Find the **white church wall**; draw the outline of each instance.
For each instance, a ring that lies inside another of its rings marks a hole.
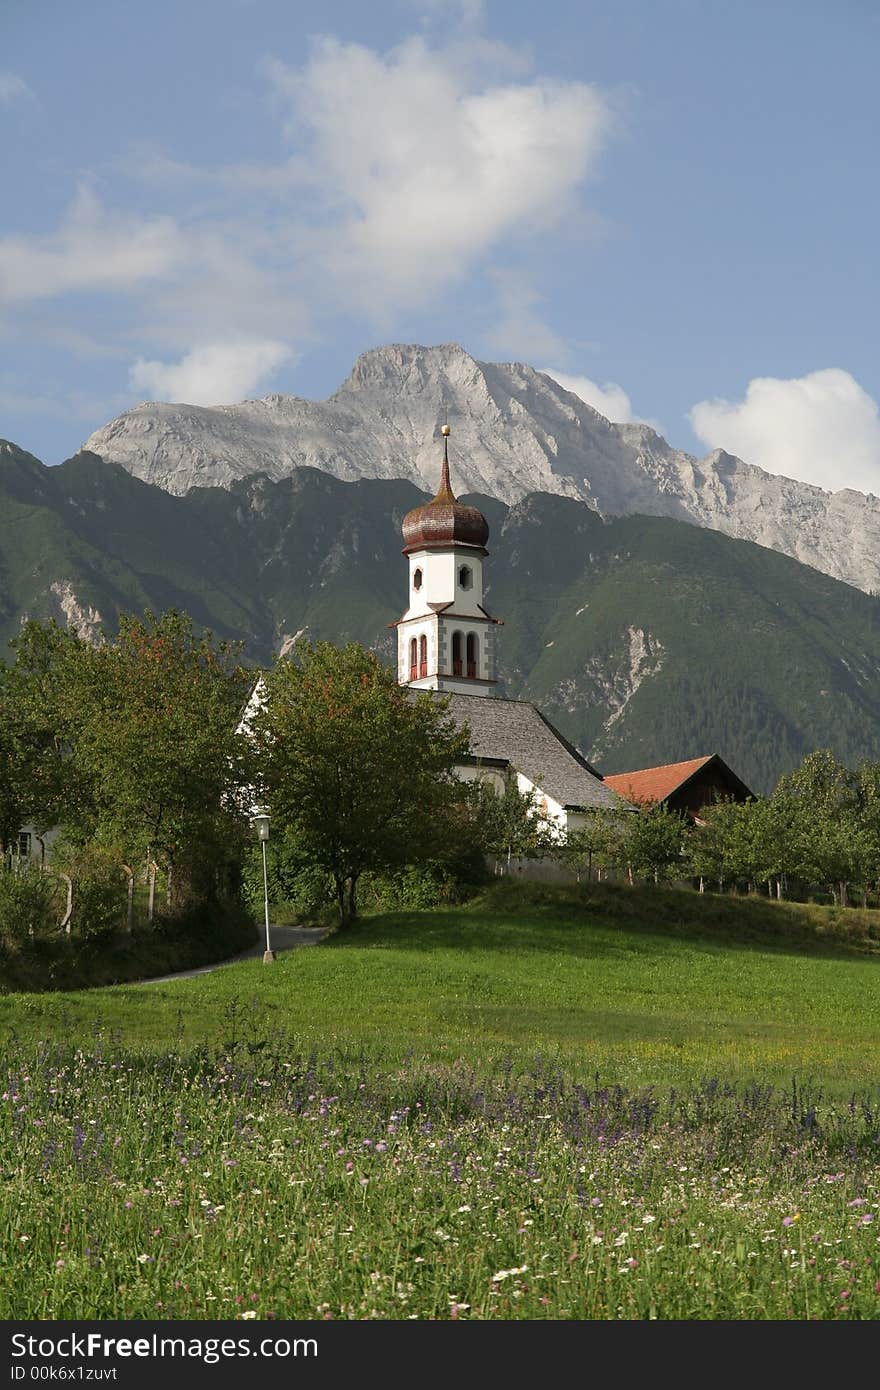
[[[403,618],[408,619],[432,614],[431,604],[445,604],[451,601],[455,612],[478,617],[483,596],[482,555],[478,553],[471,555],[459,548],[447,550],[424,550],[412,553],[409,557],[409,605]],[[468,588],[459,583],[463,566],[471,573]],[[421,584],[416,588],[416,574],[421,575]]]
[[[478,781],[492,787],[496,794],[503,794],[507,780],[507,770],[503,768],[495,768],[469,764],[455,764],[454,771],[456,777],[463,781]]]
[[[438,667],[438,655],[437,640],[438,624],[434,613],[422,621],[403,622],[398,629],[398,670],[400,683],[423,689],[436,688],[436,675]],[[414,682],[410,679],[411,665],[410,653],[412,640],[416,641],[417,661],[417,669],[421,669],[420,653],[421,649],[421,640],[424,635],[427,642],[426,676],[417,678]]]
[[[568,813],[562,805],[550,796],[537,784],[518,771],[517,776],[517,787],[521,794],[532,795],[535,810],[546,823],[555,837],[559,838],[563,836],[567,828]]]

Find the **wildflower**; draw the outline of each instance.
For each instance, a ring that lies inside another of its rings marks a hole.
[[[784,1218],[782,1223],[785,1228],[790,1227],[797,1221],[801,1219],[801,1215],[799,1211],[792,1215]]]
[[[251,1320],[256,1319],[257,1313],[255,1309],[244,1310],[240,1316],[241,1320]]]

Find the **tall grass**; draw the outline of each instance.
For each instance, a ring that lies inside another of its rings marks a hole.
[[[243,1030],[233,1009],[221,1047],[142,1055],[99,1035],[88,1048],[13,1046],[7,1052],[0,1117],[2,1156],[0,1315],[7,1318],[871,1318],[880,1309],[880,1122],[869,1099],[831,1102],[816,1093],[704,1081],[681,1094],[581,1084],[544,1062],[488,1070],[384,1064],[379,1054],[297,1054],[289,1039]]]

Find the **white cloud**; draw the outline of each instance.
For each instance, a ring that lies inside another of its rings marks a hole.
[[[19,75],[9,72],[0,72],[0,105],[12,105],[15,101],[25,98],[32,100],[36,100],[34,93],[25,81]]]
[[[509,72],[522,64],[513,50],[477,39],[462,47],[434,50],[415,37],[383,55],[360,45],[322,39],[304,70],[292,71],[276,61],[269,69],[274,84],[291,106],[290,134],[309,145],[312,166],[322,172],[325,209],[331,225],[324,263],[346,282],[346,293],[372,305],[425,301],[467,270],[504,237],[544,231],[566,216],[609,131],[612,119],[606,99],[596,88],[577,81],[510,81]]]
[[[286,344],[303,344],[338,317],[368,323],[375,334],[400,335],[405,308],[437,305],[445,289],[469,273],[480,274],[484,302],[495,292],[497,348],[532,360],[563,360],[564,345],[542,319],[529,271],[549,258],[549,231],[569,233],[583,215],[582,189],[615,122],[610,99],[593,85],[535,77],[524,52],[476,33],[483,11],[477,0],[425,0],[418,13],[441,20],[453,34],[434,43],[413,37],[387,52],[324,38],[296,70],[273,60],[264,68],[291,145],[280,162],[191,167],[146,146],[102,172],[120,199],[132,185],[147,195],[139,212],[83,187],[55,230],[0,236],[0,305],[15,309],[16,332],[30,324],[57,347],[66,333],[98,339],[97,349],[131,362],[131,385],[160,397],[219,403],[251,393],[290,353]]]
[[[166,273],[184,258],[184,244],[175,222],[168,217],[142,218],[108,213],[88,188],[81,187],[59,231],[46,237],[11,235],[0,239],[0,303],[43,299],[71,292],[87,290],[124,290]]]
[[[240,339],[226,342],[205,343],[194,348],[175,364],[139,358],[131,367],[129,375],[132,390],[148,392],[150,398],[205,406],[235,403],[253,394],[292,354],[290,348],[282,342],[264,339]]]
[[[614,383],[606,383],[603,387],[583,376],[575,376],[559,371],[554,368],[542,368],[543,372],[565,389],[573,393],[609,420],[616,423],[652,423],[642,419],[634,414],[630,398],[622,387]]]
[[[690,424],[701,441],[710,448],[721,448],[771,473],[787,476],[834,491],[846,487],[880,493],[880,414],[877,403],[846,370],[830,367],[796,379],[756,378],[749,383],[744,400],[738,403],[720,399],[698,402],[689,413]]]

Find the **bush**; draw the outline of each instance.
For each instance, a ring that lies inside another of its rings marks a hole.
[[[5,949],[15,949],[32,938],[44,937],[58,931],[63,912],[63,896],[58,878],[26,863],[16,870],[0,870],[0,941]]]
[[[334,900],[332,879],[324,870],[308,861],[288,832],[269,844],[267,851],[267,875],[270,905],[276,913],[280,910],[298,922],[314,922]],[[242,889],[245,903],[256,918],[262,920],[264,909],[264,888],[261,850],[255,846],[245,861],[242,874]]]
[[[154,930],[142,929],[131,935],[123,932],[79,937],[56,932],[54,937],[26,938],[28,950],[0,952],[0,992],[80,989],[138,980],[219,962],[238,955],[254,944],[258,936],[251,916],[240,905],[229,903],[187,910],[172,917],[157,917]]]
[[[476,886],[463,881],[447,866],[435,863],[410,866],[390,874],[365,876],[361,891],[363,908],[384,912],[429,909],[463,902],[473,895]]]
[[[51,863],[59,872],[69,875],[73,883],[73,903],[71,923],[71,932],[80,938],[91,937],[102,938],[125,927],[127,911],[127,876],[117,855],[93,843],[78,845],[63,842],[56,846]]]

